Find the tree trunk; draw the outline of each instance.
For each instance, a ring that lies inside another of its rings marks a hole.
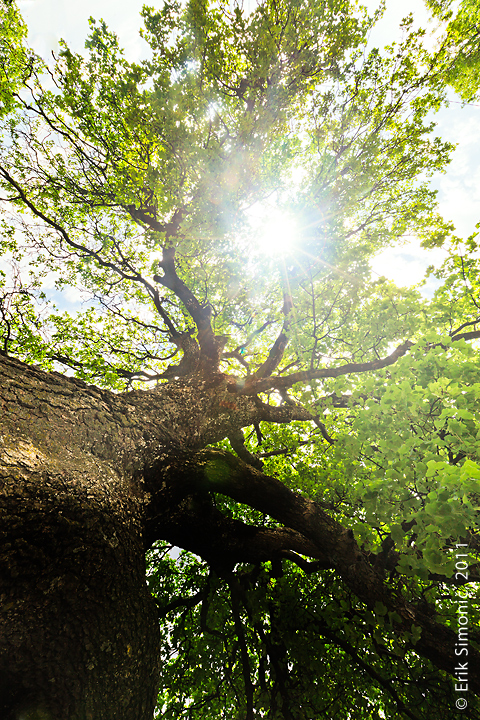
[[[158,684],[159,633],[156,606],[146,589],[144,561],[146,508],[150,497],[158,488],[166,462],[224,436],[233,402],[224,384],[178,381],[155,391],[116,395],[54,373],[48,375],[10,358],[0,357],[0,609],[0,717],[4,720],[41,717],[56,720],[144,720],[152,718]],[[234,409],[238,425],[247,424],[254,404],[246,397]],[[187,486],[165,494],[166,513],[188,493]]]
[[[128,437],[122,430],[122,417],[108,417],[102,393],[56,375],[48,376],[10,360],[2,359],[1,370],[2,391],[0,400],[1,564],[1,594],[0,717],[5,718],[38,718],[78,720],[116,719],[143,720],[152,716],[158,681],[158,625],[155,606],[145,586],[143,531],[143,483],[125,463],[112,463],[115,454],[122,458]],[[118,439],[117,449],[108,443]]]

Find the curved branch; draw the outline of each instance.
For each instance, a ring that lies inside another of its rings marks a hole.
[[[138,281],[141,276],[137,273],[131,275],[126,272],[120,267],[109,261],[104,260],[99,253],[84,246],[74,241],[63,227],[52,218],[51,218],[38,208],[27,196],[23,189],[4,167],[0,167],[0,172],[4,179],[17,190],[23,203],[29,208],[36,217],[42,220],[60,234],[69,247],[86,255],[95,259],[98,264],[105,268],[111,269],[118,274],[124,279],[132,281]]]
[[[437,667],[452,675],[457,659],[455,655],[455,643],[458,637],[452,629],[436,621],[420,607],[412,605],[406,599],[390,590],[382,575],[372,567],[356,542],[352,531],[344,527],[322,509],[319,504],[292,491],[275,478],[265,475],[228,453],[218,450],[206,450],[198,453],[196,463],[197,482],[214,492],[218,492],[269,515],[313,542],[340,575],[345,583],[369,609],[374,610],[376,602],[380,602],[400,616],[401,620],[396,626],[398,632],[410,632],[413,625],[422,628],[421,636],[414,646],[416,652],[427,658]],[[469,679],[471,690],[480,693],[480,652],[471,646],[470,650],[471,670]],[[185,471],[196,472],[191,465]]]
[[[471,332],[467,332],[456,335],[451,336],[452,341],[457,341],[463,339],[465,340],[478,339],[480,338],[480,331],[469,331]]]
[[[272,390],[285,390],[290,388],[297,383],[310,381],[314,379],[327,378],[335,378],[343,375],[378,370],[389,366],[393,364],[401,357],[407,353],[414,343],[410,341],[406,341],[387,357],[372,361],[363,363],[349,363],[342,366],[331,368],[322,368],[296,372],[285,377],[277,376],[262,378],[257,378],[253,376],[246,378],[243,384],[238,384],[234,390],[240,394],[255,394]]]
[[[246,448],[245,443],[245,439],[242,430],[237,430],[228,437],[230,443],[232,448],[239,457],[247,463],[260,470],[263,468],[263,462]]]
[[[290,528],[281,527],[277,528],[252,526],[235,519],[227,517],[215,507],[209,495],[205,493],[187,496],[181,501],[167,497],[160,491],[153,499],[149,507],[149,514],[151,518],[147,523],[145,538],[147,546],[158,539],[164,539],[172,544],[193,552],[206,560],[212,568],[219,572],[229,571],[238,563],[251,563],[256,564],[276,559],[285,551],[292,551],[298,556],[310,557],[321,562],[323,567],[327,566],[327,558],[319,547],[300,533]],[[195,470],[187,460],[184,467],[189,476],[187,482],[195,481]],[[175,505],[170,508],[169,501]]]

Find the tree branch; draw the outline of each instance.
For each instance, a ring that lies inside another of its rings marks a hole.
[[[121,264],[118,265],[102,258],[99,252],[93,250],[73,240],[63,226],[40,210],[28,197],[26,193],[16,181],[4,167],[0,167],[0,173],[7,182],[17,189],[22,201],[31,211],[35,216],[57,231],[67,245],[81,254],[92,258],[103,268],[111,270],[117,274],[124,280],[128,280],[142,285],[147,291],[153,301],[157,311],[164,321],[173,339],[179,335],[169,317],[162,307],[162,303],[157,289],[155,288],[136,271],[131,267],[130,263],[121,255]]]
[[[333,632],[326,623],[313,616],[314,621],[320,633],[347,653],[357,665],[373,679],[391,695],[400,711],[411,720],[419,720],[418,716],[410,711],[405,705],[394,688],[392,683],[384,678],[362,658],[351,644],[340,636],[338,631]]]
[[[255,394],[272,390],[284,390],[290,388],[297,383],[310,381],[314,379],[327,378],[333,378],[348,374],[358,373],[378,370],[393,364],[401,357],[407,353],[414,343],[410,341],[406,341],[387,357],[372,361],[363,363],[349,363],[342,366],[331,368],[322,368],[296,372],[290,375],[283,377],[279,376],[267,377],[259,379],[253,376],[246,378],[243,385],[238,385],[235,391],[241,394]]]
[[[275,478],[263,474],[229,453],[218,450],[204,450],[196,456],[198,482],[212,491],[222,493],[239,502],[244,503],[272,517],[312,541],[340,575],[346,584],[369,609],[374,610],[376,602],[380,602],[400,616],[401,620],[397,625],[397,631],[411,632],[412,626],[419,626],[423,632],[414,646],[416,652],[420,653],[439,668],[451,674],[456,663],[455,650],[456,635],[453,630],[435,621],[424,609],[413,605],[397,593],[391,592],[382,576],[370,564],[356,542],[352,531],[344,527],[324,511],[319,504],[292,491]],[[480,652],[470,647],[471,666],[470,685],[474,692],[480,692]],[[196,472],[190,465],[187,472]]]
[[[199,604],[204,598],[206,591],[202,590],[192,596],[175,598],[176,599],[166,605],[161,606],[157,600],[157,604],[159,611],[158,617],[161,619],[165,618],[171,611],[181,608],[192,608]]]
[[[306,573],[309,574],[316,572],[322,569],[332,569],[332,564],[327,560],[321,560],[310,562],[304,559],[304,558],[293,551],[289,550],[283,550],[280,554],[281,558],[289,560],[294,563]]]
[[[293,306],[293,301],[290,294],[284,293],[284,304],[282,310],[285,317],[282,329],[274,344],[270,350],[267,360],[257,369],[253,376],[256,379],[268,377],[274,372],[280,363],[283,357],[285,349],[288,343],[288,331],[290,323],[290,316]]]
[[[263,468],[263,462],[256,456],[249,452],[245,445],[245,439],[241,430],[237,430],[236,432],[231,434],[228,438],[233,450],[242,460],[260,470]]]
[[[273,560],[281,556],[283,551],[293,551],[298,556],[306,556],[320,561],[325,568],[328,560],[319,547],[300,533],[288,527],[271,528],[248,525],[238,520],[227,517],[215,507],[209,495],[204,492],[186,496],[181,500],[167,496],[161,491],[153,497],[149,507],[149,515],[151,519],[147,522],[145,540],[147,546],[158,539],[163,539],[203,557],[213,569],[219,572],[229,571],[238,563],[259,563]],[[194,471],[188,460],[183,467],[189,475],[188,481],[189,485],[194,477]]]
[[[170,247],[163,250],[163,258],[159,265],[163,270],[163,276],[154,275],[154,280],[172,291],[181,301],[192,318],[198,330],[198,340],[202,353],[210,362],[210,369],[217,371],[223,345],[215,336],[211,324],[211,308],[209,304],[202,305],[188,287],[178,275],[175,266],[175,248]]]
[[[469,331],[471,332],[467,332],[456,335],[451,336],[452,342],[457,341],[463,339],[465,340],[478,339],[480,338],[480,331]]]

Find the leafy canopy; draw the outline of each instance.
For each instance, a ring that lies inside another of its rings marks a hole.
[[[235,3],[190,1],[143,8],[143,35],[151,50],[148,61],[129,62],[105,23],[93,21],[84,57],[62,45],[53,69],[31,59],[19,42],[25,30],[12,3],[2,2],[3,52],[13,59],[0,84],[3,144],[0,173],[5,212],[1,245],[5,261],[0,272],[0,350],[48,369],[58,368],[115,391],[222,372],[236,393],[248,393],[270,408],[270,419],[250,429],[233,449],[292,489],[313,498],[354,535],[361,549],[395,594],[438,614],[441,627],[456,628],[456,600],[475,595],[469,580],[478,578],[479,394],[476,323],[480,320],[475,236],[470,237],[464,252],[451,224],[440,217],[427,178],[446,168],[453,146],[434,136],[433,112],[444,102],[448,82],[470,99],[478,91],[473,71],[478,45],[478,18],[466,0],[453,18],[446,3],[429,3],[445,25],[435,52],[424,50],[424,32],[403,21],[401,41],[381,50],[367,47],[368,33],[377,19],[351,0],[264,0],[248,15]],[[423,631],[415,625],[399,630],[399,617],[378,601],[370,608],[321,560],[288,551],[273,561],[240,565],[225,577],[188,552],[174,559],[161,541],[150,552],[149,583],[161,606],[164,655],[159,718],[253,718],[253,710],[270,718],[418,718],[453,717],[454,681],[414,650]],[[432,299],[372,275],[368,263],[374,253],[413,234],[428,248],[452,240],[451,254],[436,274],[440,285]],[[264,252],[259,215],[280,224],[294,217],[297,230],[281,253]],[[275,528],[279,523],[218,493],[215,500],[222,513],[251,525]],[[464,547],[470,574],[464,583],[457,573],[457,545]],[[471,604],[470,624],[476,626],[478,606]]]

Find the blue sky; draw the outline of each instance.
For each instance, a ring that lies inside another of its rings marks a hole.
[[[144,55],[145,47],[138,33],[142,0],[83,0],[79,2],[67,2],[63,0],[19,0],[18,5],[29,27],[29,40],[34,49],[45,58],[57,48],[59,38],[64,38],[73,50],[81,51],[88,31],[88,17],[103,18],[117,34],[130,59],[139,59]],[[439,112],[433,118],[438,125],[437,130],[438,135],[458,145],[447,174],[434,178],[433,183],[439,194],[440,209],[445,218],[454,221],[459,237],[466,237],[475,231],[475,225],[480,219],[480,106],[474,105],[464,108],[455,101],[450,107]],[[443,251],[424,251],[414,242],[409,242],[405,246],[389,250],[381,254],[374,264],[374,270],[402,284],[409,284],[419,281],[428,265],[441,262]],[[383,19],[371,35],[371,45],[383,46],[395,39],[401,18],[412,11],[416,23],[432,29],[422,0],[387,0],[387,11]],[[371,10],[378,5],[377,0],[364,0]],[[454,101],[459,100],[452,95]]]

